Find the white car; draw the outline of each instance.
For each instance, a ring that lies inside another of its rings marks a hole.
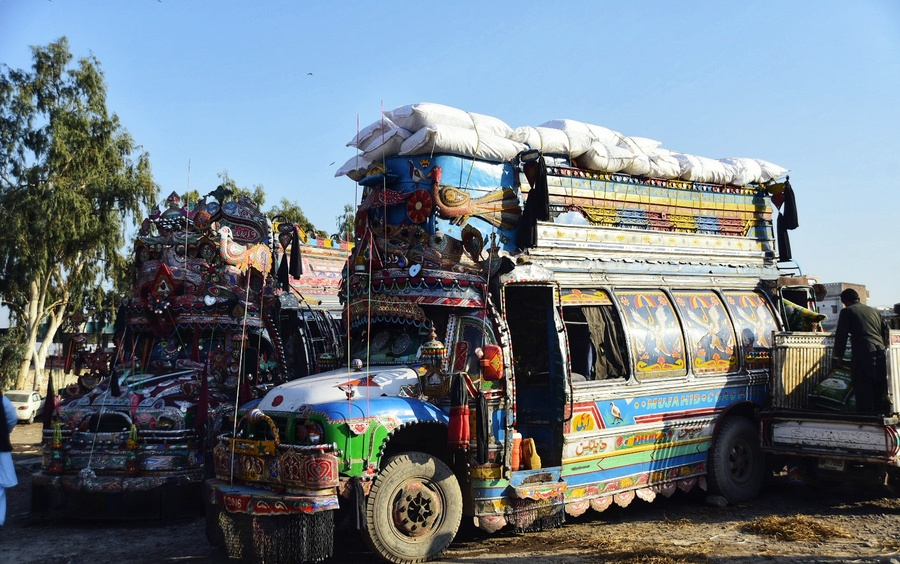
[[[4,393],[16,410],[18,420],[33,423],[36,417],[43,413],[45,401],[37,391],[15,390],[11,390]]]

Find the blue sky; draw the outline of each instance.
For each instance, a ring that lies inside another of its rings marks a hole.
[[[497,117],[515,127],[564,117],[599,124],[629,135],[659,139],[665,148],[710,157],[757,157],[789,168],[799,210],[800,229],[790,233],[794,257],[804,273],[819,276],[822,281],[866,283],[874,306],[900,303],[900,262],[897,258],[900,183],[900,3],[893,1],[684,1],[472,2],[360,2],[153,0],[0,0],[0,61],[14,68],[30,68],[30,45],[44,45],[65,35],[76,58],[93,52],[106,75],[109,107],[148,154],[162,195],[191,188],[203,194],[215,188],[224,170],[241,186],[264,185],[267,208],[284,198],[299,204],[317,227],[333,232],[337,214],[355,198],[355,184],[333,174],[354,152],[344,144],[361,128],[379,118],[380,110],[427,100]]]

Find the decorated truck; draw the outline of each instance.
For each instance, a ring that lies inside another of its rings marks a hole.
[[[218,190],[195,206],[183,205],[175,192],[143,222],[134,244],[135,275],[132,293],[123,301],[115,319],[114,350],[71,350],[70,360],[78,379],[56,396],[51,388],[44,420],[42,466],[32,477],[32,514],[94,518],[158,518],[196,513],[202,506],[202,484],[211,471],[209,439],[219,433],[226,413],[280,384],[330,368],[344,353],[345,340],[340,325],[337,292],[349,245],[309,239],[297,226],[288,223],[272,224],[250,199],[228,200],[226,192]]]
[[[786,222],[775,236],[773,208],[790,217],[793,193],[781,167],[753,159],[714,160],[664,150],[655,142],[568,119],[514,130],[495,118],[430,103],[393,109],[350,141],[361,151],[338,172],[359,182],[356,237],[341,293],[350,340],[347,363],[332,371],[281,385],[241,407],[219,437],[214,454],[215,478],[206,482],[207,530],[210,541],[243,562],[321,561],[332,554],[336,528],[350,526],[382,559],[400,564],[432,560],[451,544],[463,520],[490,532],[506,528],[525,531],[561,525],[567,517],[702,487],[734,504],[753,498],[762,488],[766,470],[756,414],[767,398],[773,334],[783,326],[778,294],[779,262],[788,260]]]

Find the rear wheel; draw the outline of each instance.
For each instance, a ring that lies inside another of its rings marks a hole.
[[[755,425],[749,420],[743,417],[729,417],[721,423],[708,456],[708,476],[712,489],[733,504],[745,502],[757,496],[761,490],[765,479],[765,460],[760,447],[758,433]]]
[[[35,413],[36,412],[32,411],[27,421],[28,424],[30,424],[34,423],[35,417]]]
[[[462,496],[458,482],[449,467],[440,460],[428,454],[417,452],[408,452],[390,458],[376,478],[366,502],[366,542],[380,557],[397,564],[411,564],[436,558],[449,546],[458,531],[462,514]]]

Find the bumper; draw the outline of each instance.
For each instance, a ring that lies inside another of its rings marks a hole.
[[[202,514],[202,482],[198,476],[133,477],[115,476],[95,476],[84,478],[78,475],[48,475],[38,471],[32,477],[31,514],[37,517],[66,517],[82,519],[166,519],[196,516]]]
[[[250,564],[288,564],[298,562],[317,562],[332,557],[334,540],[334,512],[338,507],[337,492],[324,495],[286,495],[244,486],[232,485],[217,478],[206,481],[204,496],[206,507],[206,532],[209,542],[225,552],[228,558]]]

